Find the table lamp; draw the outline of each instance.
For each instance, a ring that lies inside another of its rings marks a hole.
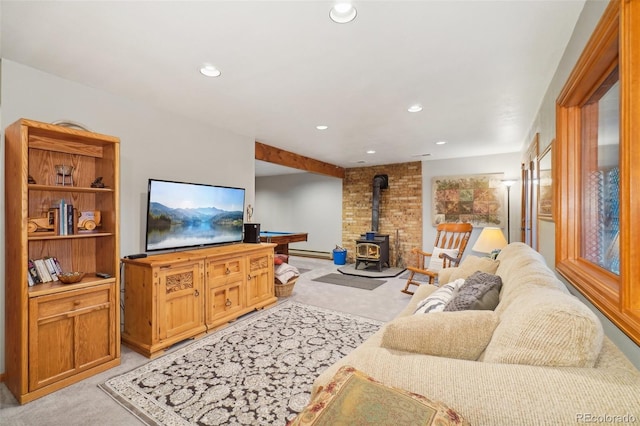
[[[508,244],[501,229],[496,227],[484,227],[471,250],[483,253],[487,253],[490,257],[495,259],[502,248],[503,248]]]

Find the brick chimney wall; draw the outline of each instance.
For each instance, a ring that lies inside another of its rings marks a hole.
[[[355,240],[371,229],[373,182],[374,175],[387,173],[390,187],[381,191],[379,224],[378,233],[390,235],[390,266],[405,267],[410,261],[410,250],[415,247],[422,247],[422,162],[412,162],[387,165],[346,169],[345,177],[343,181],[343,214],[342,244],[348,251],[347,261],[351,263],[355,262]]]

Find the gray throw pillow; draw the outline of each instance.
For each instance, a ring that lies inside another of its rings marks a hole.
[[[501,286],[495,286],[493,287],[477,300],[473,302],[469,308],[469,310],[489,310],[493,311],[497,306],[499,302],[499,297]]]
[[[444,311],[455,311],[470,310],[474,304],[479,303],[490,290],[497,288],[498,295],[503,282],[499,276],[479,271],[477,271],[466,279],[463,286],[459,289],[457,293],[444,307]],[[486,303],[488,306],[489,300]]]

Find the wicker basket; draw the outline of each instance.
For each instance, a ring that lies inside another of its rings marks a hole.
[[[275,280],[275,297],[287,297],[291,295],[296,282],[299,277],[292,277],[286,284],[282,284],[277,280]]]

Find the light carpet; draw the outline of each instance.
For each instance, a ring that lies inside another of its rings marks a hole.
[[[430,277],[427,275],[416,273],[413,278],[414,281],[425,282],[429,282]],[[399,276],[399,278],[404,279],[408,279],[410,275],[411,271],[406,271],[405,273]],[[436,280],[436,285],[437,283],[437,278]]]
[[[309,401],[312,383],[321,372],[357,347],[381,326],[382,322],[286,300],[274,307],[244,317],[228,327],[129,372],[106,381],[100,387],[147,425],[259,425],[284,424],[295,416]]]
[[[373,290],[386,282],[385,280],[380,280],[355,276],[331,273],[312,279],[314,281],[355,288],[369,290]]]

